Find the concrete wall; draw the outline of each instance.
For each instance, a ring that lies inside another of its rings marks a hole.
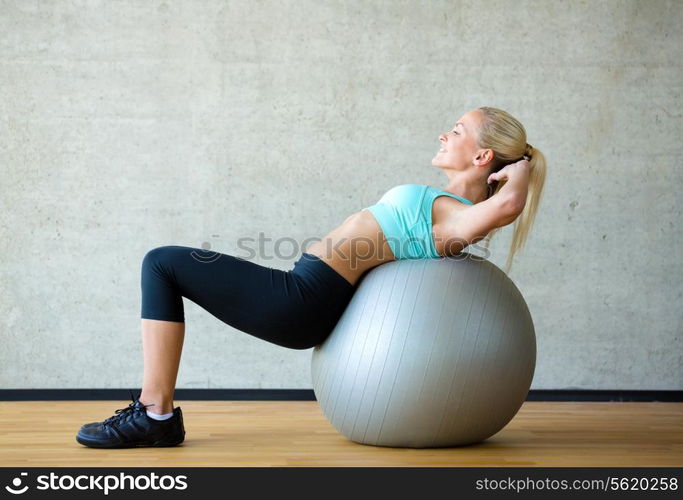
[[[0,388],[138,388],[142,380],[139,271],[141,259],[149,249],[163,245],[211,246],[213,250],[240,255],[235,241],[241,237],[319,238],[397,183],[415,182],[444,187],[446,178],[429,164],[441,133],[466,111],[484,105],[504,108],[525,123],[530,142],[547,154],[549,169],[543,204],[525,252],[517,258],[510,276],[526,296],[536,324],[539,351],[534,389],[683,389],[681,306],[683,272],[681,216],[683,108],[681,59],[683,12],[678,1],[376,1],[13,1],[0,1]],[[290,351],[256,339],[227,326],[186,299],[187,330],[178,388],[310,388],[310,351]],[[273,247],[253,261],[281,269],[289,269],[298,255],[272,257]],[[503,267],[510,233],[509,228],[492,243],[492,261]]]

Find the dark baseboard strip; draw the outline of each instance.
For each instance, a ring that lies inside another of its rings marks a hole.
[[[683,402],[683,391],[672,390],[662,391],[634,390],[530,390],[526,401],[605,402]],[[174,399],[179,401],[186,400],[265,401],[315,401],[314,391],[310,389],[175,389]],[[0,401],[25,401],[130,400],[129,389],[0,389]],[[140,391],[137,387],[132,393],[137,397]]]
[[[683,391],[671,390],[649,391],[651,390],[531,390],[527,396],[526,401],[555,401],[578,402],[683,402]]]

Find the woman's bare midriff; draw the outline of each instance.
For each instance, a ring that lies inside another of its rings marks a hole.
[[[348,281],[354,285],[367,270],[386,262],[396,260],[387,241],[384,237],[381,228],[372,214],[366,210],[362,210],[348,217],[342,224],[327,235],[323,239],[312,244],[305,252],[319,257]]]
[[[362,210],[348,217],[342,224],[327,235],[321,240],[313,244],[303,252],[319,257],[354,286],[365,272],[383,263],[396,260],[379,224],[370,211]],[[437,252],[443,256],[445,246],[444,241],[448,240],[447,228],[452,227],[453,219],[465,205],[454,199],[446,196],[440,196],[435,199],[432,209],[432,234]],[[455,248],[451,242],[449,249],[449,255],[456,253],[465,246]]]

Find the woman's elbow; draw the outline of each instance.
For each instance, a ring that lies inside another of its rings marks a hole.
[[[524,208],[525,201],[515,197],[510,197],[501,203],[501,218],[500,222],[499,227],[505,226],[515,221],[516,218],[520,215]]]
[[[526,193],[522,194],[514,194],[507,197],[503,203],[504,207],[504,211],[508,217],[512,217],[512,221],[520,215],[524,209],[526,202]]]

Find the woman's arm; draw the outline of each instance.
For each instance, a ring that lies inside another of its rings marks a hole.
[[[519,214],[516,204],[509,202],[504,193],[501,197],[503,187],[499,192],[485,200],[463,209],[451,213],[446,224],[445,238],[447,239],[445,248],[453,249],[457,247],[455,251],[482,240],[490,231],[509,224],[515,220]]]
[[[513,222],[523,210],[528,189],[529,168],[527,160],[523,160],[514,164],[508,165],[488,178],[487,183],[496,180],[507,180],[497,193],[488,199],[453,213],[447,224],[447,231],[448,245],[455,244],[452,248],[474,244],[481,240],[491,231],[499,227],[505,226]]]
[[[497,172],[490,175],[487,182],[506,180],[504,184],[496,194],[497,197],[499,194],[501,199],[505,199],[513,208],[513,212],[521,213],[525,206],[528,189],[530,168],[528,161],[523,159],[515,163],[506,166]]]

